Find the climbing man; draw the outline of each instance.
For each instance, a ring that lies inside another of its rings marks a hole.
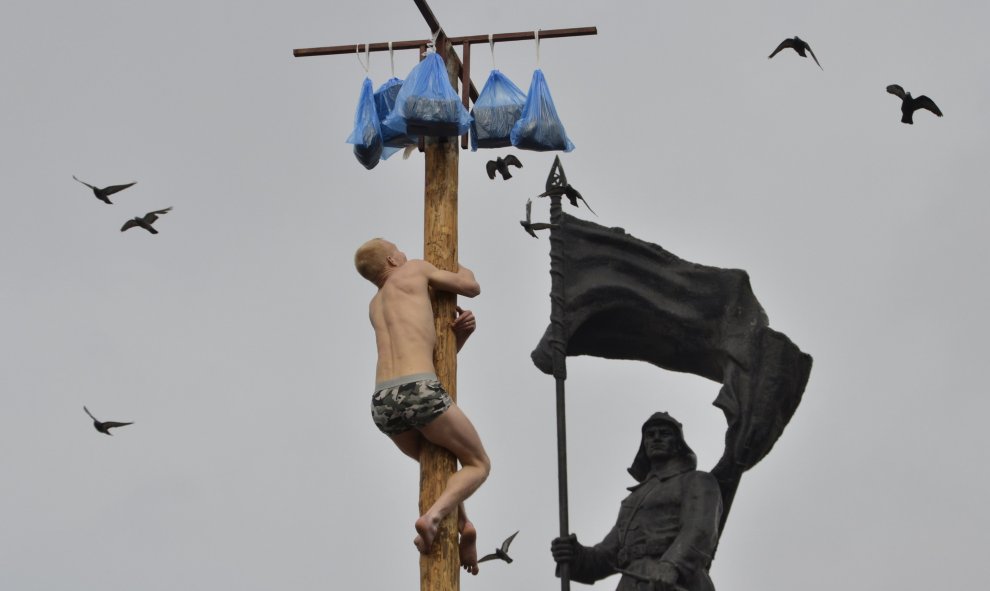
[[[475,526],[466,518],[463,503],[487,478],[490,472],[490,461],[472,423],[451,398],[437,378],[433,358],[436,336],[429,290],[440,290],[472,298],[480,294],[480,287],[472,271],[462,265],[454,272],[442,270],[424,260],[410,259],[393,243],[376,237],[362,245],[355,254],[355,265],[359,273],[379,288],[370,303],[369,314],[377,345],[376,385],[371,404],[371,413],[376,426],[394,442],[403,453],[418,461],[423,439],[453,452],[462,467],[448,478],[445,488],[436,501],[414,524],[418,534],[413,542],[422,554],[430,551],[441,520],[458,508],[459,553],[461,566],[473,575],[478,573]],[[457,315],[451,322],[458,352],[477,326],[473,312],[456,307]]]

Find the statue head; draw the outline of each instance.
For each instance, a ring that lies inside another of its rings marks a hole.
[[[685,464],[686,469],[693,470],[697,467],[697,457],[684,440],[682,425],[666,412],[656,412],[643,425],[641,430],[642,434],[640,446],[633,463],[628,472],[639,482],[643,482],[653,466],[653,462],[674,461]]]

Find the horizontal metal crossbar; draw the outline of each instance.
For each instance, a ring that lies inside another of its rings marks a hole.
[[[378,42],[366,44],[362,43],[358,44],[294,49],[293,53],[294,57],[306,57],[326,55],[337,55],[368,51],[372,52],[389,51],[389,42]],[[539,35],[541,40],[553,38],[593,35],[597,34],[597,27],[581,27],[575,28],[540,30]],[[501,42],[531,40],[535,39],[534,31],[526,31],[511,33],[492,34],[492,42]],[[456,37],[447,37],[453,45],[486,43],[490,40],[488,34]],[[420,48],[432,42],[427,39],[423,40],[397,41],[392,43],[392,50],[404,50]]]

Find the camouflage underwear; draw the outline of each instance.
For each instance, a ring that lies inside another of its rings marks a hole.
[[[376,425],[384,434],[391,436],[404,432],[410,429],[423,427],[447,410],[452,403],[451,398],[437,379],[435,375],[427,374],[426,379],[417,379],[425,376],[419,374],[396,380],[377,385],[378,390],[373,394],[371,404],[371,414]]]

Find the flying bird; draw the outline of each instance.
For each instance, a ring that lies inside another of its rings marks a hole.
[[[523,165],[515,155],[509,154],[504,158],[498,157],[494,160],[488,161],[486,165],[488,176],[494,181],[496,172],[502,175],[503,180],[507,180],[513,177],[509,169],[510,165],[521,168]]]
[[[795,37],[783,40],[778,46],[768,57],[768,59],[772,58],[781,51],[786,48],[790,48],[797,52],[802,57],[807,57],[806,52],[810,53],[816,64],[823,70],[822,66],[817,59],[809,44],[805,41],[796,36]]]
[[[542,230],[552,228],[557,228],[558,226],[554,224],[544,223],[532,223],[531,218],[532,200],[528,198],[526,205],[526,219],[519,222],[528,234],[535,238],[538,238],[534,230]]]
[[[580,193],[568,183],[561,186],[555,186],[540,194],[538,197],[557,196],[563,196],[567,198],[573,206],[578,207],[577,199],[580,199],[591,212],[597,215]]]
[[[90,188],[98,199],[108,204],[112,204],[108,196],[123,190],[135,184],[135,182],[119,185],[114,185],[103,188],[99,188],[89,184],[79,179],[73,175],[74,179]]]
[[[507,554],[510,544],[519,532],[519,530],[506,539],[502,544],[500,548],[496,548],[494,553],[486,555],[478,560],[479,563],[495,559],[500,559],[508,563],[512,563],[513,559]]]
[[[109,431],[109,429],[133,424],[133,422],[115,422],[111,421],[103,422],[96,419],[85,405],[84,410],[93,420],[95,429],[100,432],[109,435],[113,436]]]
[[[930,111],[939,117],[943,117],[943,114],[933,100],[924,95],[913,97],[910,92],[906,92],[900,85],[893,84],[886,87],[887,92],[896,96],[902,99],[902,103],[901,107],[902,115],[901,122],[907,124],[913,124],[913,113],[919,109],[925,109]]]
[[[167,208],[147,213],[142,217],[135,217],[128,221],[121,227],[121,232],[125,231],[133,227],[141,227],[153,234],[158,234],[159,232],[151,225],[157,220],[159,215],[163,215],[172,210],[172,206]]]

